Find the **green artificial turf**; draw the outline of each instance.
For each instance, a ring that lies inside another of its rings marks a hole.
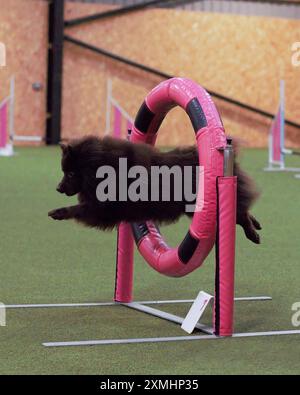
[[[84,347],[78,348],[44,348],[41,342],[52,341],[183,335],[182,329],[174,324],[117,306],[110,307],[16,310],[7,311],[7,327],[0,327],[0,374],[273,374],[300,374],[300,336],[270,337],[170,343]],[[0,301],[5,304],[24,303],[51,303],[111,301],[114,290],[116,234],[100,232],[82,227],[72,222],[56,222],[47,217],[47,211],[74,201],[56,193],[55,187],[61,175],[58,148],[18,148],[18,155],[12,158],[0,158],[0,269]],[[262,244],[257,246],[249,242],[238,228],[237,235],[236,284],[236,296],[261,295],[272,295],[273,302],[236,302],[236,332],[281,329],[296,329],[291,324],[292,304],[300,301],[300,252],[299,241],[300,227],[299,208],[300,182],[289,173],[264,173],[262,169],[266,163],[267,154],[266,150],[247,150],[244,154],[243,165],[255,178],[262,191],[262,196],[252,211],[263,224]],[[142,300],[194,298],[200,289],[214,292],[214,258],[212,253],[204,266],[183,279],[172,279],[161,276],[148,267],[141,257],[136,254],[135,285],[135,299]],[[189,220],[183,219],[177,224],[163,228],[164,235],[171,245],[176,245],[186,233]],[[185,315],[190,305],[161,306],[167,311]],[[296,157],[290,164],[300,167]]]

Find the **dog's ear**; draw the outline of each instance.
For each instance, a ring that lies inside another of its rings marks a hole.
[[[59,143],[59,145],[61,148],[63,154],[65,155],[69,153],[71,153],[72,148],[71,147],[70,145],[63,143]]]

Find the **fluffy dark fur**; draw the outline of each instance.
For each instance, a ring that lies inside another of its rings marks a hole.
[[[49,216],[56,220],[75,219],[86,225],[104,230],[113,228],[121,222],[143,222],[150,219],[160,223],[171,223],[177,220],[184,214],[190,216],[194,214],[185,212],[185,206],[191,202],[182,201],[176,202],[171,192],[171,201],[166,202],[161,200],[157,202],[132,201],[100,202],[96,195],[96,188],[101,180],[96,178],[97,169],[101,166],[109,165],[118,170],[119,158],[127,158],[128,164],[128,170],[132,166],[139,165],[144,166],[149,172],[151,166],[193,166],[195,170],[198,163],[198,152],[196,146],[175,149],[168,152],[161,152],[147,144],[134,144],[124,140],[119,140],[108,137],[102,139],[90,136],[79,140],[75,140],[67,145],[62,145],[62,169],[65,175],[57,188],[58,192],[71,196],[78,194],[79,205],[61,208],[49,212]],[[237,223],[243,227],[246,237],[255,243],[261,243],[257,230],[261,229],[259,222],[249,213],[249,209],[259,195],[252,180],[241,169],[239,165],[235,159],[234,173],[238,178],[237,203]],[[193,171],[193,185],[196,186],[196,171]],[[172,191],[172,182],[170,190]]]

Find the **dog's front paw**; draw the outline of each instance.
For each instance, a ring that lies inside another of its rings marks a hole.
[[[56,209],[49,212],[48,215],[50,217],[54,219],[55,220],[63,220],[68,219],[68,209],[66,208],[59,208],[61,209]]]

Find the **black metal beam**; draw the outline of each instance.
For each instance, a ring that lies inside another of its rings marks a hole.
[[[150,1],[146,1],[142,3],[137,4],[123,7],[103,12],[74,19],[65,21],[65,27],[72,27],[80,25],[86,23],[102,19],[118,16],[132,12],[133,12],[157,5],[161,4],[174,2],[174,0],[152,0]]]
[[[97,20],[118,16],[129,13],[155,6],[161,6],[159,7],[167,6],[167,8],[172,7],[180,6],[180,5],[198,2],[204,0],[152,0],[141,3],[114,9],[107,11],[65,21],[65,27],[71,27],[90,22]],[[290,2],[282,0],[236,0],[239,2],[243,1],[246,2],[250,1],[257,3],[265,3],[281,5],[286,5],[290,4],[299,6],[300,2]]]
[[[135,68],[149,73],[162,78],[167,79],[174,77],[169,74],[156,69],[115,54],[106,50],[87,43],[72,37],[65,35],[64,40],[85,49],[109,58],[119,62]],[[211,96],[226,102],[237,106],[241,108],[257,114],[271,119],[274,117],[274,114],[268,112],[236,100],[215,92],[210,90],[206,90]],[[286,119],[285,122],[287,125],[295,127],[300,129],[300,124]]]
[[[246,3],[248,2],[260,4],[265,3],[263,4],[280,5],[291,5],[300,6],[300,0],[298,1],[277,0],[235,0],[236,2],[241,3]],[[191,3],[203,2],[205,0],[174,0],[174,4],[172,4],[166,8],[169,8],[181,6],[186,4]]]
[[[156,69],[131,60],[112,53],[108,51],[103,49],[74,38],[67,35],[64,36],[65,41],[66,41],[78,46],[109,58],[119,62],[133,67],[151,74],[167,79],[172,78],[172,76],[166,73],[160,71]]]
[[[246,2],[263,3],[273,4],[282,5],[295,5],[299,6],[300,5],[300,1],[298,0],[261,0],[236,0],[239,2]],[[198,0],[193,0],[196,1],[200,1]]]
[[[64,0],[53,0],[49,2],[48,18],[49,20],[48,47],[48,69],[47,92],[47,111],[46,134],[46,144],[58,144],[61,138],[61,117],[62,95],[63,54],[64,32]]]

